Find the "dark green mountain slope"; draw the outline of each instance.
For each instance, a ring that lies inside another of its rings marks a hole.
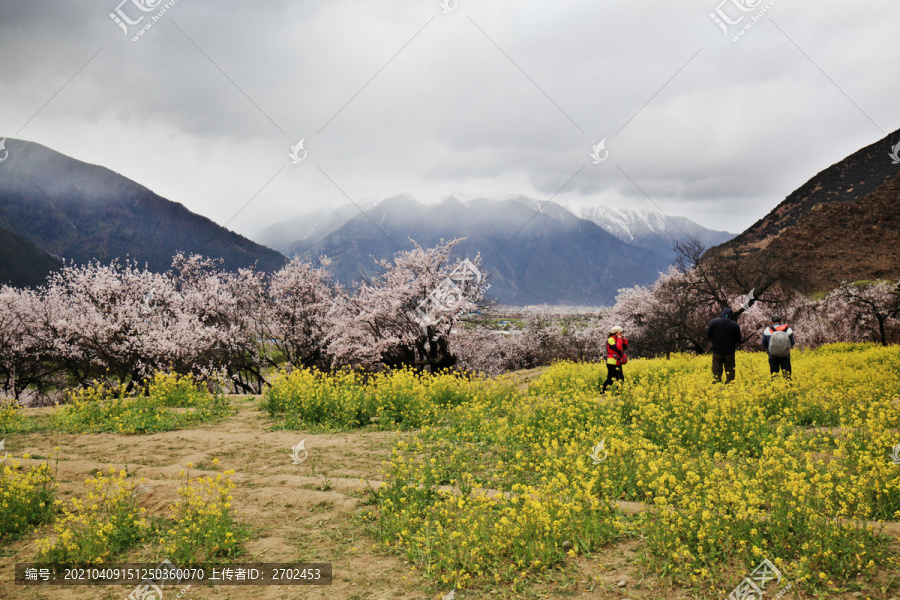
[[[50,272],[59,268],[62,264],[60,260],[43,251],[27,240],[4,229],[0,228],[0,284],[6,284],[18,287],[35,287],[43,283]]]
[[[170,267],[173,255],[178,252],[195,253],[222,259],[224,268],[231,270],[256,264],[261,270],[275,270],[285,263],[284,256],[222,227],[207,218],[191,212],[182,205],[163,198],[144,187],[106,168],[81,162],[35,143],[7,139],[8,158],[0,166],[0,227],[16,234],[49,253],[81,263],[96,259],[103,262],[127,257],[155,271],[164,271]]]

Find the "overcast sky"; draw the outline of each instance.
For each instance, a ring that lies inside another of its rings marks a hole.
[[[687,216],[710,228],[741,232],[817,172],[900,127],[900,1],[876,0],[858,3],[831,0],[657,0],[518,2],[503,0],[298,0],[177,0],[171,5],[155,0],[0,0],[0,136],[34,141],[81,160],[106,166],[240,233],[251,236],[269,224],[327,206],[369,202],[405,192],[426,200],[521,194],[542,200],[652,209]],[[591,149],[604,138],[606,150],[596,152],[604,161],[594,165]],[[304,147],[294,165],[288,153],[303,138]]]

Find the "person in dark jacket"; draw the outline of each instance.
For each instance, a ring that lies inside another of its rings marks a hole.
[[[726,385],[735,379],[735,357],[736,347],[742,340],[742,335],[740,327],[736,321],[737,317],[740,313],[735,313],[731,308],[727,308],[722,311],[721,316],[710,322],[707,332],[707,338],[712,340],[712,370],[714,378],[714,383],[720,382],[724,368],[726,376]]]

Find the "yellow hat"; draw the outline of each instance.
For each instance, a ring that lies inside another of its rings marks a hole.
[[[615,326],[610,329],[610,333],[620,333],[624,330],[623,329],[622,327],[617,325],[618,326]]]

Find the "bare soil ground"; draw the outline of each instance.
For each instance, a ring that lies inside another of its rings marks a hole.
[[[146,480],[135,489],[141,504],[153,514],[165,517],[166,508],[176,501],[181,471],[192,463],[191,476],[235,469],[234,509],[237,518],[251,527],[252,537],[240,562],[329,562],[333,564],[334,583],[329,586],[193,586],[180,597],[184,600],[206,598],[235,600],[256,599],[440,600],[448,591],[421,577],[415,567],[400,557],[380,550],[362,522],[363,513],[372,509],[366,489],[380,485],[382,464],[397,441],[409,433],[366,431],[330,434],[270,430],[270,422],[256,407],[257,398],[234,397],[235,414],[221,422],[190,429],[147,435],[88,434],[72,435],[49,431],[8,436],[7,448],[20,457],[24,452],[38,458],[20,463],[37,463],[58,445],[58,480],[61,500],[83,492],[83,480],[111,464]],[[582,598],[586,600],[668,600],[707,597],[698,591],[676,589],[655,578],[644,579],[637,563],[639,541],[629,540],[588,558],[580,556],[568,572],[553,572],[531,589],[517,592],[506,587],[496,590],[459,590],[456,599],[483,598]],[[129,586],[17,586],[12,583],[15,562],[30,562],[36,554],[35,540],[50,533],[47,525],[23,539],[0,549],[0,599],[125,599],[134,588]],[[301,465],[293,465],[288,451],[303,438],[310,455]],[[146,548],[123,558],[130,561],[161,562],[166,556],[148,556]],[[27,409],[27,413],[38,418],[48,415],[52,408]],[[163,600],[175,600],[179,590],[165,591]],[[793,590],[782,598],[797,598]],[[218,458],[220,463],[213,471],[212,460]]]

